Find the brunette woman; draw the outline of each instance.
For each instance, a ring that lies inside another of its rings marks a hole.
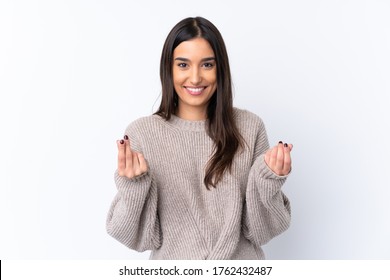
[[[162,88],[162,101],[156,114],[135,120],[126,129],[124,139],[117,141],[118,151],[118,168],[114,175],[118,192],[110,208],[107,220],[107,232],[129,248],[139,251],[151,250],[151,259],[263,259],[264,255],[261,246],[287,229],[290,223],[290,203],[281,189],[291,169],[290,151],[293,145],[280,142],[270,149],[263,122],[258,116],[248,111],[233,107],[231,77],[227,52],[221,34],[213,24],[202,17],[182,19],[170,32],[165,42],[161,56],[160,73]]]

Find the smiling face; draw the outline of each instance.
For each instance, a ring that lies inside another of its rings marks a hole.
[[[180,43],[175,49],[173,53],[173,80],[174,88],[178,96],[178,105],[176,115],[181,118],[191,120],[199,120],[207,118],[207,106],[210,100],[217,88],[217,78],[216,63],[214,53],[209,43],[204,38],[196,38],[191,40]]]

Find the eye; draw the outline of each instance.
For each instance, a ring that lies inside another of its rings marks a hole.
[[[203,67],[207,68],[211,68],[215,65],[213,63],[207,62],[203,64]]]
[[[177,64],[179,66],[177,67],[184,68],[188,66],[186,63],[182,62]]]

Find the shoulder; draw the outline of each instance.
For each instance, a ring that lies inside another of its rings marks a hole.
[[[150,115],[148,116],[141,117],[133,121],[127,126],[125,130],[125,134],[129,137],[132,149],[133,149],[139,152],[143,152],[143,147],[147,144],[157,140],[159,136],[164,129],[165,120],[159,116],[155,115]]]
[[[265,129],[263,121],[258,115],[254,113],[247,110],[234,107],[233,109],[234,111],[234,116],[237,127],[242,130],[254,130],[256,131],[261,130],[261,131]]]
[[[166,121],[159,116],[155,115],[151,115],[147,116],[143,116],[131,122],[126,128],[125,133],[130,139],[134,143],[138,143],[140,144],[146,141],[152,140],[159,136],[164,129],[165,123]]]
[[[156,129],[157,127],[165,122],[160,116],[154,115],[150,115],[148,116],[144,116],[137,119],[131,122],[126,128],[126,133],[141,133],[146,131],[150,131]]]

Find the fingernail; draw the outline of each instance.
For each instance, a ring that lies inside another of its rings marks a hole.
[[[126,140],[128,140],[129,139],[127,135],[125,135],[124,138]]]
[[[286,143],[284,143],[284,147],[288,147],[288,144]]]
[[[279,141],[279,144],[283,144],[283,142],[281,141]]]
[[[124,140],[120,140],[120,144],[124,144]]]

